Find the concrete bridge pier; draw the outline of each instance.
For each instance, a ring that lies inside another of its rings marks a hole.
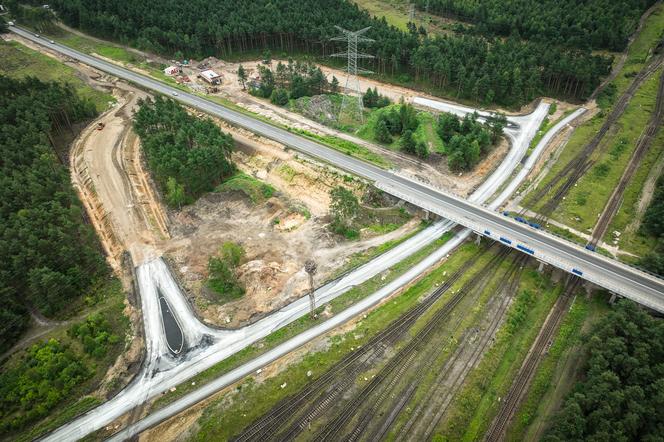
[[[477,234],[476,237],[475,244],[479,246],[481,241],[482,236],[479,234]]]
[[[609,304],[613,305],[618,298],[620,296],[614,292],[610,292],[611,296],[609,302]]]
[[[542,273],[544,269],[545,263],[543,261],[539,261],[539,263],[538,272]]]

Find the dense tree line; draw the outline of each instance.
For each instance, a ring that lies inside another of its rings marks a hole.
[[[624,300],[598,324],[589,341],[589,358],[586,364],[582,381],[577,384],[566,400],[562,409],[552,421],[553,426],[543,440],[550,442],[591,440],[618,441],[650,441],[661,440],[664,430],[664,420],[661,415],[664,408],[664,321],[653,318],[632,302]]]
[[[366,62],[368,67],[381,74],[413,78],[425,84],[430,84],[448,94],[478,101],[508,105],[519,105],[541,94],[579,98],[587,96],[609,70],[611,58],[592,54],[587,50],[558,46],[545,41],[525,41],[518,38],[487,38],[477,35],[428,37],[411,26],[407,33],[373,17],[348,0],[255,0],[249,1],[209,0],[142,2],[123,0],[55,0],[52,4],[66,23],[99,36],[129,43],[144,49],[168,55],[180,51],[191,57],[226,56],[245,51],[269,49],[292,53],[304,52],[325,57],[345,49],[342,43],[329,41],[338,33],[333,24],[342,24],[351,30],[372,26],[367,35],[375,40],[370,49],[376,58]]]
[[[481,123],[477,120],[478,116],[476,113],[468,114],[462,118],[448,113],[443,113],[439,116],[437,130],[438,134],[444,143],[450,169],[456,171],[472,169],[479,161],[482,156],[487,154],[492,146],[499,142],[507,119],[501,115],[490,118],[486,125]]]
[[[69,173],[54,152],[53,136],[70,130],[73,123],[92,117],[95,112],[94,105],[79,98],[70,86],[56,83],[45,83],[33,78],[18,81],[0,75],[0,189],[0,326],[0,349],[4,350],[16,340],[29,321],[29,309],[35,309],[47,316],[56,315],[81,296],[106,270],[93,229],[84,222],[84,214],[69,180]]]
[[[641,225],[641,231],[645,234],[654,237],[657,244],[654,250],[648,254],[641,260],[641,264],[647,269],[660,275],[664,275],[664,174],[658,178],[653,195],[652,200],[644,215],[643,221]]]
[[[558,45],[580,48],[605,49],[621,52],[625,47],[629,37],[635,31],[640,15],[657,0],[509,0],[417,0],[416,4],[419,9],[427,9],[434,14],[461,19],[474,24],[473,32],[481,34],[493,34],[503,36],[517,35],[535,41],[549,42]]]
[[[234,173],[235,169],[230,159],[233,141],[230,135],[225,134],[209,119],[200,119],[188,114],[186,110],[173,100],[158,97],[154,100],[141,100],[139,110],[134,114],[133,126],[140,137],[150,170],[155,180],[164,193],[167,203],[174,207],[178,207],[199,197],[202,193],[213,190],[215,186]]]

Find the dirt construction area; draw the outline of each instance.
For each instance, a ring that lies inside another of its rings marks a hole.
[[[334,186],[342,185],[353,190],[360,196],[365,185],[357,180],[351,180],[339,171],[301,158],[272,141],[261,139],[250,133],[229,127],[222,122],[218,122],[225,131],[232,133],[238,145],[232,159],[242,171],[276,188],[275,195],[265,201],[255,202],[239,191],[213,192],[202,197],[195,204],[170,213],[172,239],[164,243],[161,250],[171,263],[199,315],[208,323],[228,327],[236,327],[259,318],[291,301],[304,295],[308,289],[308,280],[303,264],[309,259],[315,260],[318,266],[315,284],[320,285],[344,265],[350,256],[407,234],[420,225],[417,217],[390,233],[378,235],[364,229],[358,241],[346,241],[328,229],[329,192]],[[206,287],[208,258],[218,253],[219,248],[226,240],[241,244],[246,253],[246,260],[238,269],[238,276],[247,291],[241,300],[221,305],[215,302],[216,294]]]
[[[93,87],[110,91],[118,101],[82,131],[72,145],[69,158],[72,181],[100,238],[110,264],[120,276],[123,252],[128,251],[135,266],[160,256],[165,257],[178,277],[198,314],[208,323],[228,327],[240,326],[248,320],[258,318],[304,294],[309,287],[303,263],[308,259],[315,259],[318,265],[316,284],[322,284],[354,254],[407,234],[417,228],[420,219],[416,217],[396,230],[385,235],[363,229],[359,240],[348,241],[328,230],[329,191],[336,185],[342,185],[361,195],[365,185],[329,167],[305,159],[275,143],[217,121],[224,131],[230,132],[236,140],[238,148],[232,158],[241,171],[272,186],[276,190],[270,199],[255,202],[240,191],[210,192],[197,202],[178,211],[165,208],[145,166],[138,138],[131,129],[131,119],[140,99],[148,97],[147,93],[90,68],[60,57],[32,44],[31,47],[63,61],[78,71],[78,75]],[[215,301],[215,294],[206,288],[207,262],[227,240],[241,244],[246,252],[246,259],[238,270],[239,281],[247,288],[243,299],[222,306]]]

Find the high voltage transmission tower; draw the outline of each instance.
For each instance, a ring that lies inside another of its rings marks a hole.
[[[346,92],[343,97],[338,119],[341,121],[343,116],[347,117],[347,121],[363,121],[363,102],[358,73],[371,73],[373,72],[357,67],[357,60],[361,58],[366,59],[375,58],[371,55],[357,52],[358,43],[369,43],[375,40],[361,36],[371,28],[369,27],[356,31],[349,31],[339,26],[335,26],[343,35],[330,39],[334,41],[347,41],[347,52],[332,54],[333,57],[343,57],[347,58],[347,76],[345,88]]]

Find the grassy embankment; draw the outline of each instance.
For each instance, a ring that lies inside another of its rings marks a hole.
[[[613,231],[621,232],[618,242],[620,249],[642,256],[653,250],[656,245],[656,239],[648,236],[636,229],[634,216],[638,211],[638,206],[643,194],[644,185],[654,165],[663,159],[664,151],[664,131],[660,128],[647,153],[624,192],[623,200],[606,233],[603,241],[610,243],[615,239]],[[625,257],[629,262],[634,261],[630,257]]]
[[[266,183],[244,173],[238,172],[216,188],[215,192],[238,191],[244,194],[250,199],[253,204],[258,204],[268,199],[274,194],[275,190],[273,187]]]
[[[0,74],[15,78],[22,78],[33,75],[43,81],[56,81],[70,83],[80,96],[93,102],[100,113],[108,107],[110,102],[116,101],[110,94],[95,90],[88,86],[84,81],[77,77],[74,69],[61,63],[57,60],[42,54],[16,42],[8,42],[0,41],[0,58],[2,62],[0,66]]]
[[[554,218],[579,230],[588,232],[593,226],[597,218],[597,214],[602,211],[618,181],[654,106],[659,72],[647,80],[638,91],[625,112],[616,124],[616,129],[606,136],[599,152],[595,154],[596,163],[579,181],[556,212]],[[560,170],[575,157],[599,130],[617,97],[628,87],[636,73],[640,71],[647,62],[664,31],[664,6],[660,5],[647,20],[641,32],[630,47],[624,67],[607,90],[615,87],[615,93],[600,98],[601,112],[575,130],[557,162],[539,186],[545,185]],[[626,191],[626,203],[621,207],[628,208],[633,206],[646,175],[644,171],[649,170],[657,156],[653,151],[658,150],[654,142],[652,151],[644,159],[635,178]],[[533,202],[526,199],[526,205],[535,210],[541,208],[542,201]],[[618,230],[626,224],[624,218],[609,229],[609,235],[614,230]],[[648,250],[644,247],[635,246],[632,250],[639,254]],[[643,241],[634,240],[633,243],[643,244]],[[628,247],[633,246],[629,241],[625,241]]]

